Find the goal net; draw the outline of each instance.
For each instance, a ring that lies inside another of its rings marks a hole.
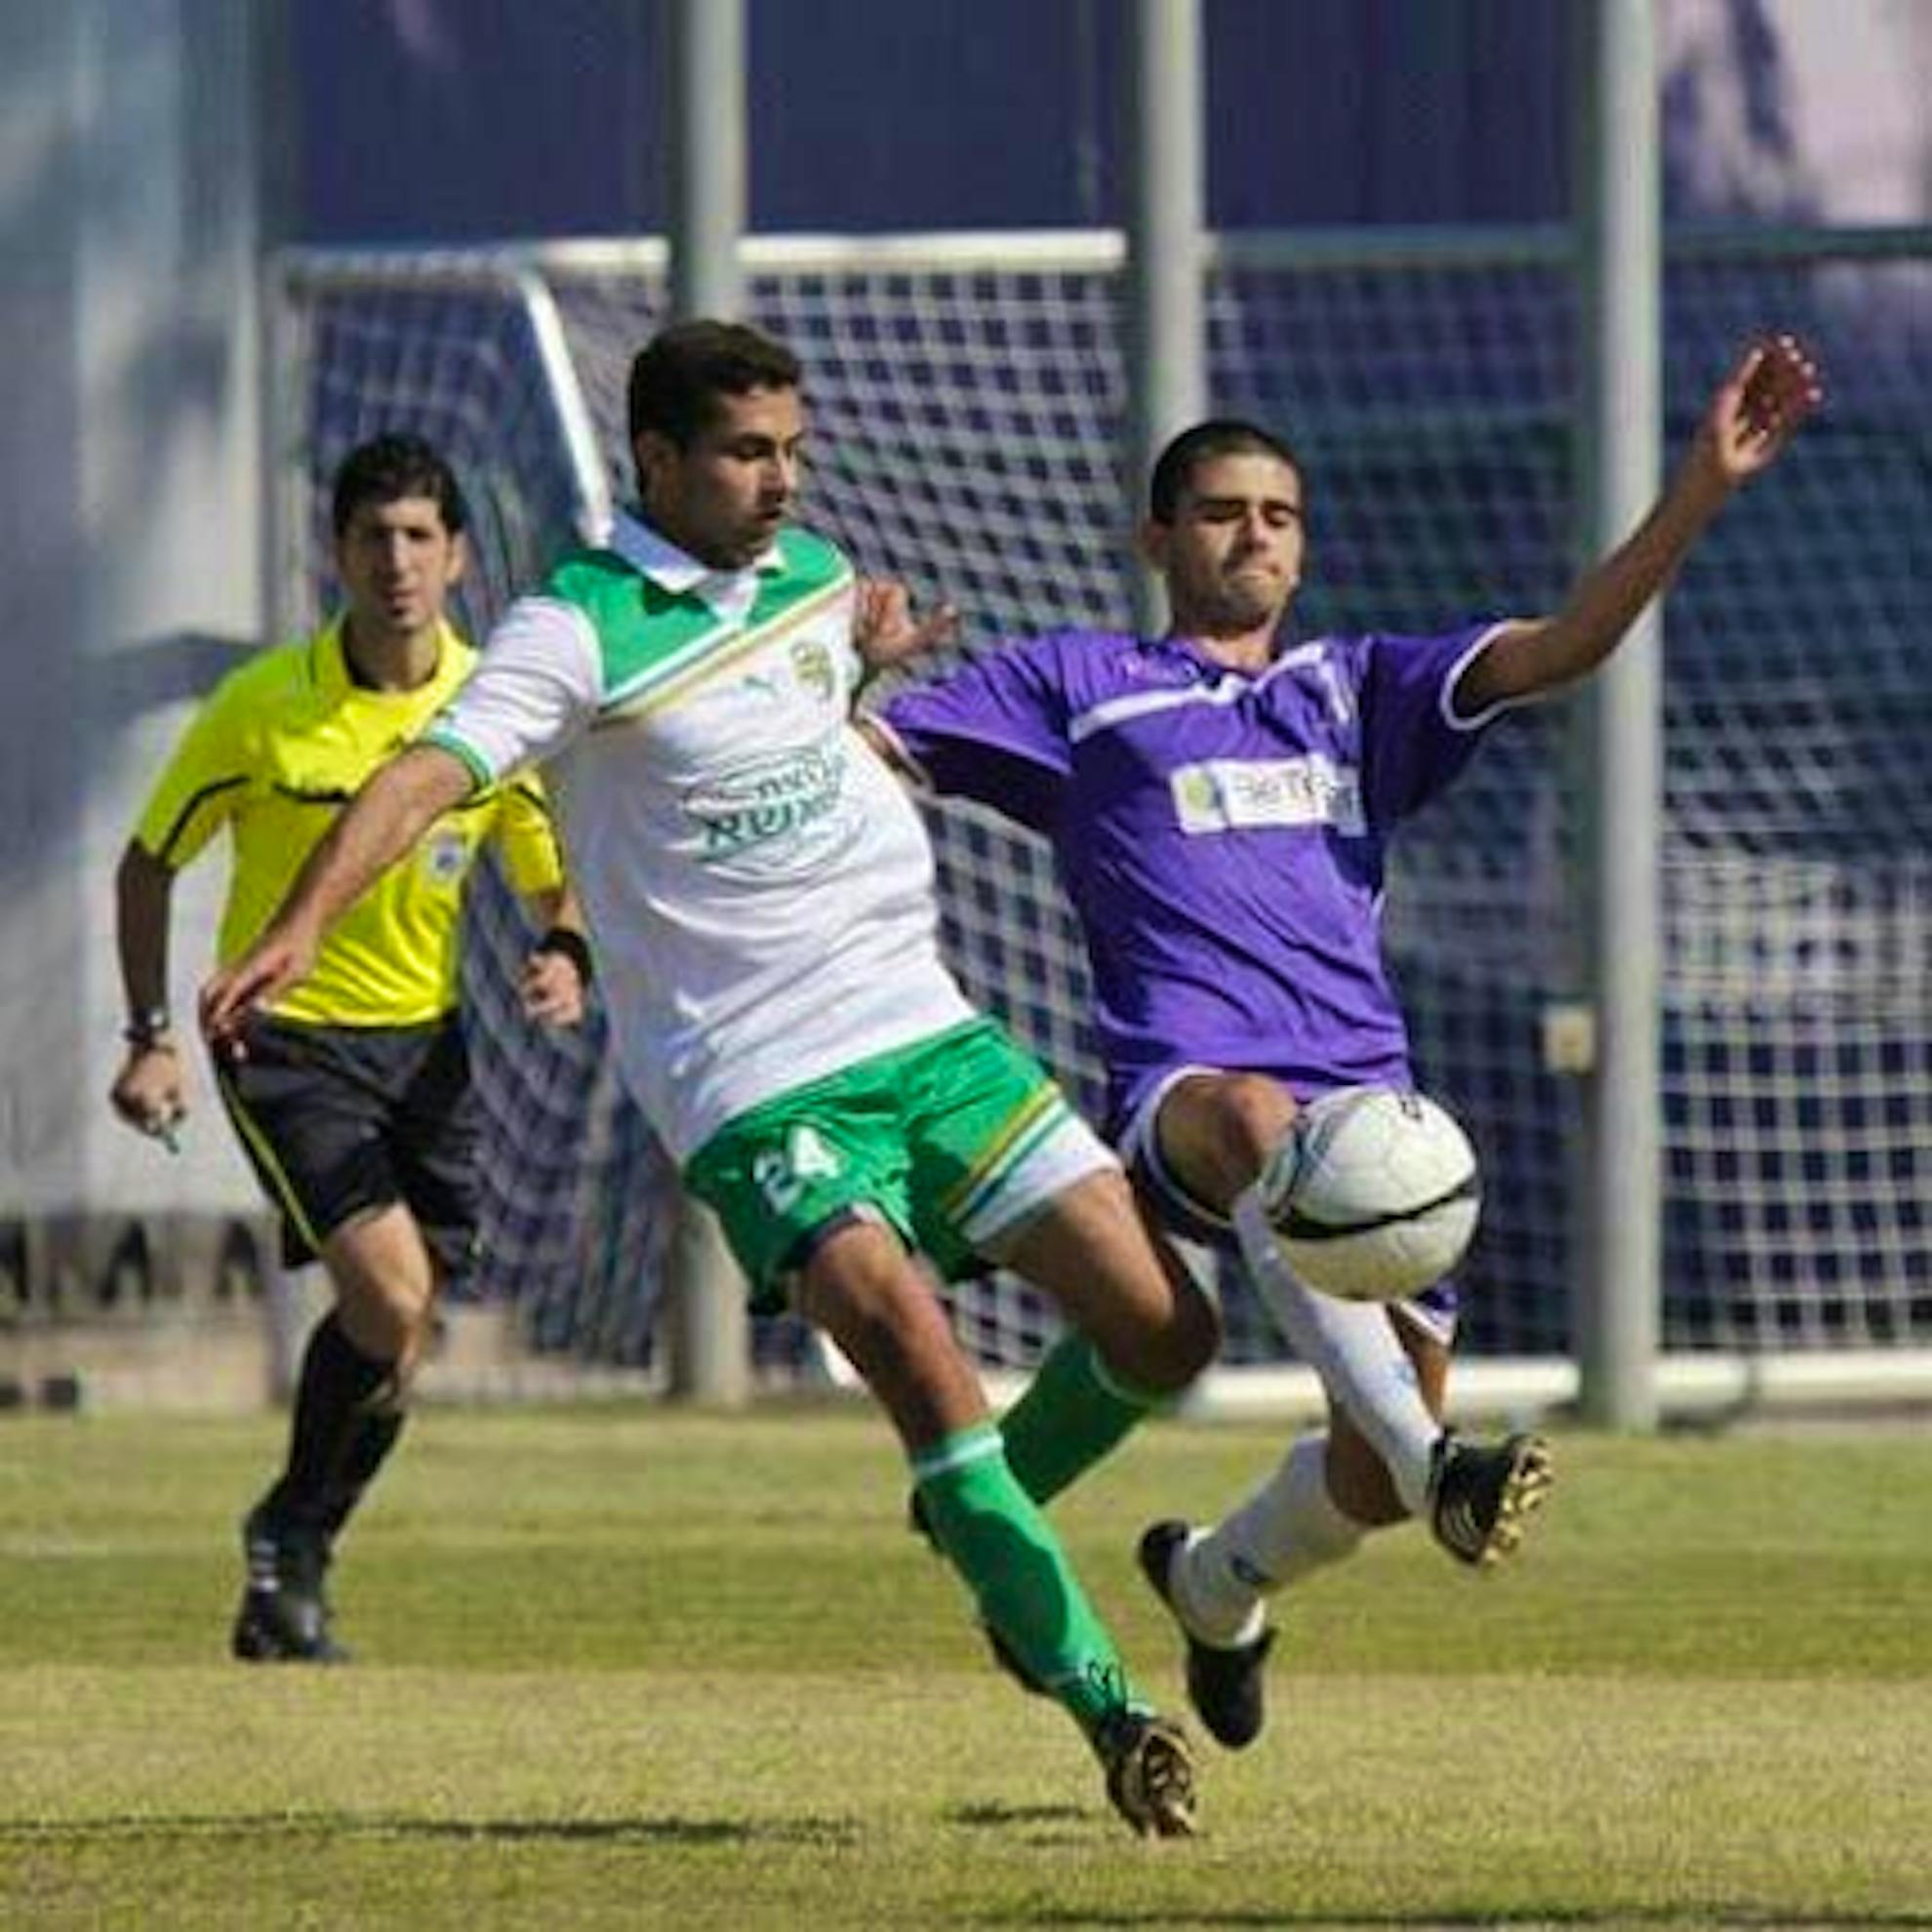
[[[1666,610],[1664,1052],[1659,1076],[1667,1153],[1664,1336],[1671,1352],[1843,1361],[1932,1345],[1932,791],[1923,773],[1932,690],[1924,671],[1932,537],[1932,237],[1812,235],[1674,251],[1666,283],[1668,447],[1680,448],[1735,344],[1761,325],[1796,328],[1821,353],[1831,400],[1796,458],[1760,481],[1694,559]],[[1034,626],[1129,623],[1135,498],[1119,465],[1126,402],[1116,235],[1001,235],[747,243],[745,312],[801,352],[816,412],[807,516],[874,571],[962,607],[969,653]],[[1549,610],[1571,576],[1577,289],[1559,239],[1500,231],[1440,237],[1227,237],[1207,291],[1212,407],[1281,426],[1309,472],[1311,566],[1302,628],[1441,628],[1469,616]],[[478,559],[464,615],[479,629],[554,547],[626,493],[623,382],[633,350],[665,314],[665,255],[654,244],[577,244],[476,255],[290,255],[277,275],[276,576],[292,624],[328,597],[325,478],[352,442],[384,426],[415,426],[444,445],[475,503]],[[1469,1351],[1560,1365],[1571,1356],[1577,1086],[1542,1060],[1542,1015],[1585,986],[1570,712],[1558,703],[1501,726],[1452,793],[1414,825],[1396,853],[1387,933],[1425,1081],[1469,1122],[1486,1161],[1486,1213],[1465,1274]],[[576,1041],[532,1036],[507,998],[515,911],[491,895],[474,977],[486,1092],[500,1125],[485,1293],[516,1295],[540,1343],[615,1360],[646,1360],[664,1270],[669,1170],[613,1086],[596,1027]],[[1083,955],[1043,848],[982,813],[933,808],[948,952],[963,981],[1092,1104],[1098,1096]],[[988,1365],[1025,1367],[1053,1324],[1019,1285],[997,1276],[954,1296],[959,1327]],[[1225,1278],[1231,1371],[1278,1362],[1282,1347],[1236,1276]]]

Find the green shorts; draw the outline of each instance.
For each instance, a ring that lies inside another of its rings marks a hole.
[[[1080,1179],[1119,1164],[1037,1064],[989,1020],[979,1019],[783,1093],[729,1121],[685,1164],[685,1185],[718,1213],[734,1252],[751,1282],[751,1308],[763,1313],[782,1308],[795,1271],[826,1224],[857,1213],[885,1222],[948,1277],[971,1272],[996,1238]]]

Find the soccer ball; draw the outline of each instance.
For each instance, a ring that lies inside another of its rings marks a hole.
[[[1481,1203],[1477,1154],[1462,1127],[1447,1110],[1425,1095],[1382,1086],[1355,1086],[1323,1094],[1301,1110],[1263,1188],[1276,1237],[1296,1276],[1309,1287],[1343,1299],[1377,1302],[1406,1299],[1439,1280],[1462,1260],[1474,1231]]]

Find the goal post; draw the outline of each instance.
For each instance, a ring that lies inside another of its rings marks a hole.
[[[1828,413],[1712,532],[1665,614],[1662,1028],[1664,1412],[1932,1391],[1932,853],[1921,749],[1932,713],[1923,668],[1932,344],[1923,321],[1932,234],[1884,231],[1672,238],[1665,281],[1666,450],[1679,448],[1738,339],[1770,319],[1814,341],[1833,391]],[[1130,623],[1135,593],[1118,234],[755,238],[744,248],[745,312],[800,351],[816,410],[806,514],[860,559],[967,612],[966,651],[1031,627]],[[1549,609],[1568,580],[1577,410],[1577,285],[1568,238],[1553,229],[1222,236],[1210,250],[1205,308],[1211,407],[1282,424],[1309,468],[1311,581],[1298,619],[1308,629],[1435,629],[1469,616]],[[601,500],[626,489],[622,404],[629,355],[668,311],[663,244],[608,242],[425,254],[300,252],[277,259],[276,567],[285,624],[305,622],[328,590],[318,491],[348,444],[380,427],[414,426],[443,443],[480,509],[465,620],[477,630]],[[1397,846],[1385,931],[1426,1081],[1472,1129],[1489,1178],[1484,1222],[1469,1261],[1459,1404],[1524,1412],[1575,1399],[1577,1082],[1547,1051],[1547,1017],[1588,982],[1570,885],[1580,823],[1561,704],[1509,721]],[[542,1346],[606,1360],[650,1360],[674,1196],[664,1158],[614,1090],[595,1031],[560,1056],[494,1008],[487,945],[476,990],[504,1153],[492,1163],[494,1293],[515,1295]],[[947,953],[971,994],[1002,1014],[1088,1107],[1098,1102],[1084,956],[1044,848],[984,812],[931,807]],[[1204,1401],[1306,1403],[1310,1388],[1237,1277],[1225,1273],[1229,1350]],[[1054,1331],[1047,1309],[998,1276],[953,1297],[959,1330],[990,1370],[1024,1372]],[[795,1331],[759,1329],[754,1344],[774,1373],[813,1359]]]

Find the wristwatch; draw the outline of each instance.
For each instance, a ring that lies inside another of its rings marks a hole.
[[[142,1009],[131,1015],[123,1030],[122,1038],[131,1048],[148,1050],[169,1044],[172,1031],[171,1016],[165,1007],[155,1006]]]

